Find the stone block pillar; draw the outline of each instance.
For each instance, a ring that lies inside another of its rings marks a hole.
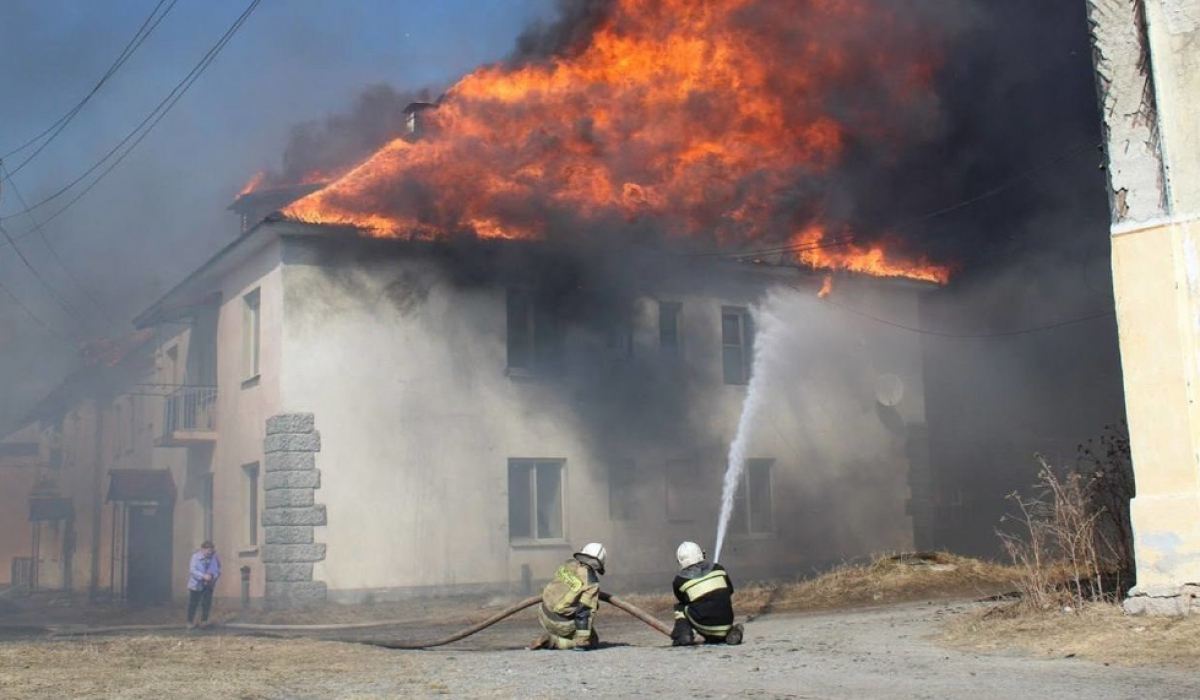
[[[265,568],[265,598],[269,607],[293,607],[323,602],[327,594],[325,582],[314,580],[314,564],[325,559],[325,544],[314,542],[314,527],[327,524],[325,506],[316,502],[316,491],[320,486],[320,473],[316,466],[315,457],[321,446],[319,433],[315,430],[313,413],[285,413],[267,419],[264,446],[265,475],[264,480],[265,502],[262,517],[264,536],[262,558]]]
[[[1138,586],[1130,591],[1125,607],[1132,612],[1182,613],[1200,611],[1200,489],[1200,156],[1200,113],[1194,108],[1200,89],[1200,3],[1195,0],[1088,0],[1107,156],[1112,229],[1113,279],[1136,491],[1131,507]]]

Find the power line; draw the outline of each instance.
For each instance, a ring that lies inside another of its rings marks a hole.
[[[131,144],[98,176],[82,191],[41,223],[46,224],[59,216],[89,192],[132,152],[189,90],[242,26],[262,0],[252,0],[241,14],[196,65],[138,125],[104,156],[74,180],[54,193],[26,208],[23,213],[28,213],[63,195],[98,169],[124,146],[132,140]],[[30,228],[14,238],[21,238],[35,232]],[[14,214],[0,217],[0,221],[11,219],[21,214]]]
[[[889,326],[924,335],[947,338],[964,339],[976,339],[1009,337],[1042,332],[1102,318],[1112,317],[1115,313],[1115,309],[1100,312],[1035,327],[1006,331],[982,333],[956,333],[931,330],[890,321],[846,306],[833,301],[827,297],[822,301],[844,312],[859,316]]]
[[[99,91],[104,85],[129,59],[169,13],[178,0],[172,0],[160,16],[159,11],[167,0],[160,0],[122,51],[118,57],[96,84],[73,108],[36,136],[0,157],[0,160],[8,158],[26,149],[49,135],[34,152],[12,169],[8,177],[19,171],[42,152],[73,120],[83,108]]]
[[[95,295],[89,292],[68,269],[57,250],[46,235],[36,217],[31,212],[29,216],[35,229],[43,243],[50,252],[52,257],[74,286],[86,296],[96,310],[108,317],[107,313],[99,304]],[[28,211],[27,203],[4,164],[0,158],[0,174],[9,173],[8,182],[21,204]],[[4,236],[8,240],[7,231]]]
[[[67,302],[60,292],[41,275],[16,244],[13,238],[4,226],[0,225],[0,233],[11,246],[18,257],[25,266],[43,286],[50,291],[55,301],[77,321],[83,322],[83,319],[75,308]]]
[[[56,338],[64,342],[74,345],[72,341],[51,326],[36,314],[28,307],[6,286],[0,281],[0,291],[4,292],[16,305],[27,316]]]
[[[1039,172],[1093,148],[1100,148],[1103,144],[1090,142],[1072,148],[1027,169],[1000,184],[967,199],[931,212],[881,228],[888,229],[896,229],[903,228],[939,217],[996,195],[1015,187]],[[685,257],[719,257],[740,258],[811,250],[853,244],[855,237],[851,235],[819,242],[787,245],[770,248],[742,251],[715,251],[689,254]]]

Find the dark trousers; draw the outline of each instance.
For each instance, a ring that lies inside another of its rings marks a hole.
[[[212,586],[205,586],[200,590],[189,590],[189,598],[187,615],[187,619],[189,623],[193,622],[198,605],[201,613],[201,622],[205,622],[208,620],[213,598],[213,590]]]

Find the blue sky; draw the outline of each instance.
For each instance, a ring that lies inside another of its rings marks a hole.
[[[533,19],[553,17],[554,0],[436,0],[429,2],[365,0],[264,0],[203,76],[134,151],[85,197],[42,228],[54,252],[35,234],[18,240],[23,254],[74,311],[67,311],[8,246],[0,246],[0,281],[38,317],[66,339],[129,330],[128,318],[236,235],[238,222],[224,207],[253,172],[277,164],[293,125],[347,109],[363,88],[383,82],[400,90],[444,86],[479,65],[502,59],[512,48],[516,37]],[[3,0],[0,9],[0,154],[7,153],[45,129],[89,92],[158,3],[154,0]],[[9,234],[18,236],[33,229],[16,194],[31,202],[41,200],[78,176],[118,143],[174,88],[246,7],[249,0],[179,0],[151,36],[49,146],[0,187],[0,215]],[[69,362],[73,347],[39,325],[0,291],[0,388],[35,394],[46,386],[39,368]],[[74,195],[68,195],[37,211],[45,219]],[[4,164],[15,169],[31,151],[11,155]],[[112,312],[103,315],[92,300]]]

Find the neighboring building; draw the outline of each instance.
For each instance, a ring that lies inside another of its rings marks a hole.
[[[1183,612],[1200,610],[1200,471],[1196,465],[1200,449],[1200,198],[1200,44],[1200,3],[1175,0],[1089,0],[1101,110],[1104,118],[1112,219],[1113,276],[1131,450],[1137,493],[1131,504],[1137,583],[1125,605],[1132,611]]]
[[[538,244],[512,241],[436,244],[362,238],[349,230],[274,220],[252,227],[135,320],[139,329],[191,324],[192,349],[176,346],[187,364],[202,347],[215,380],[216,424],[175,441],[187,453],[181,507],[198,494],[212,509],[176,507],[176,561],[200,534],[212,534],[228,574],[249,566],[251,596],[278,602],[532,589],[585,540],[603,540],[610,550],[608,589],[665,585],[680,539],[713,543],[727,452],[748,390],[755,338],[773,354],[760,379],[764,410],[756,421],[723,561],[745,578],[796,575],[859,556],[911,548],[925,537],[928,470],[919,336],[869,319],[871,315],[915,325],[922,284],[846,276],[835,280],[836,307],[817,299],[821,276],[790,268],[723,262],[628,260],[621,283],[565,261]],[[237,596],[238,576],[226,575],[217,595]]]
[[[204,405],[191,400],[194,392],[179,385],[187,378],[178,365],[180,345],[192,331],[164,327],[159,336],[145,330],[116,343],[93,343],[85,348],[85,364],[35,407],[24,426],[0,443],[0,580],[20,589],[86,593],[90,598],[148,604],[165,601],[183,589],[187,558],[200,536],[189,524],[203,521],[191,491],[181,494],[189,500],[179,504],[177,487],[191,469],[179,449],[167,449],[184,419],[194,420]]]

